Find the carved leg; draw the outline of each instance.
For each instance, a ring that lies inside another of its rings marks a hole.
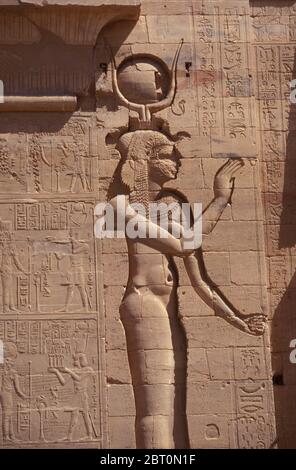
[[[71,414],[71,418],[68,433],[68,441],[73,441],[73,436],[78,422],[79,414],[79,410],[73,410]]]
[[[44,412],[41,408],[39,412],[40,420],[40,435],[39,440],[42,442],[46,442],[44,431]]]
[[[9,310],[15,312],[17,312],[17,308],[15,307],[13,291],[13,280],[11,275],[7,278],[6,283],[6,288],[8,293],[9,303]]]
[[[74,293],[74,287],[73,285],[69,285],[67,289],[66,299],[65,306],[59,311],[62,312],[67,312],[69,311],[69,307]]]
[[[13,438],[13,425],[12,421],[13,411],[13,407],[12,396],[5,392],[3,392],[1,397],[2,413],[3,433],[3,437],[4,441],[11,441]]]
[[[139,288],[136,293],[132,293],[127,296],[122,304],[120,311],[126,334],[129,361],[133,384],[136,408],[136,438],[137,448],[187,448],[188,442],[185,403],[186,403],[186,353],[184,337],[176,315],[176,303],[169,301],[169,297],[157,297],[146,288]]]
[[[82,185],[83,191],[85,191],[85,192],[89,190],[89,187],[87,179],[85,174],[83,172],[80,176],[81,181]]]
[[[82,305],[85,310],[87,310],[88,304],[88,298],[86,288],[84,285],[78,285],[78,287],[80,294],[82,302]]]
[[[136,433],[136,440],[137,448],[150,449],[173,449],[175,446],[173,431],[174,425],[174,412],[173,414],[174,405],[175,385],[156,384],[151,385],[135,386],[134,388],[136,403],[136,411],[137,411],[135,427]]]
[[[75,188],[77,177],[76,175],[73,175],[71,183],[70,192],[74,193],[75,192]]]
[[[88,410],[83,410],[83,412],[82,412],[86,428],[87,434],[87,438],[90,440],[92,440],[92,427],[90,419]]]
[[[9,434],[10,440],[14,442],[18,442],[19,440],[15,438],[14,434],[13,425],[13,414],[11,410],[9,418]]]
[[[3,437],[4,441],[10,440],[10,418],[8,413],[3,409],[2,415],[3,425]]]
[[[10,281],[8,277],[2,274],[2,293],[3,305],[3,309],[4,313],[9,313],[10,309]]]
[[[9,310],[13,312],[17,312],[18,311],[16,307],[15,307],[13,295],[12,285],[10,283],[9,290]]]

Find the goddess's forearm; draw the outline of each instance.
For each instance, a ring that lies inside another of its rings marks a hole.
[[[193,288],[203,301],[214,310],[215,314],[224,318],[228,322],[241,329],[247,332],[247,326],[245,322],[237,316],[235,312],[229,307],[218,293],[210,286],[204,281],[201,275],[198,262],[195,256],[191,255],[184,259],[184,264]]]
[[[226,208],[228,204],[228,198],[220,196],[214,199],[208,207],[203,214],[202,227],[202,233],[205,235],[211,233]]]

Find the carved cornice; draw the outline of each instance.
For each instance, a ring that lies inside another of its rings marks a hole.
[[[21,23],[25,26],[23,42],[27,42],[27,31],[30,27],[32,31],[40,28],[57,36],[63,40],[66,44],[75,45],[94,45],[101,30],[107,23],[120,19],[128,19],[137,18],[139,12],[140,0],[48,0],[29,0],[21,1],[13,0],[9,1],[5,0],[0,0],[0,18],[2,18],[0,42],[12,44],[14,39],[15,43],[22,42],[21,31],[16,32],[15,39],[11,33],[11,29],[17,29]],[[39,37],[36,31],[31,38],[34,42],[38,42]],[[5,42],[5,33],[8,39]]]
[[[106,6],[138,6],[141,4],[141,0],[0,0],[0,6],[20,6],[24,5],[45,6],[55,6],[59,5],[66,6],[86,6],[84,7],[93,6],[97,7]]]
[[[115,21],[137,19],[140,11],[141,0],[12,0],[0,0],[0,78],[3,82],[5,95],[10,97],[10,103],[14,95],[21,98],[17,103],[15,110],[25,103],[22,97],[29,96],[33,97],[32,102],[40,106],[34,98],[40,96],[66,97],[73,96],[87,96],[94,78],[93,50],[100,32],[104,26]]]

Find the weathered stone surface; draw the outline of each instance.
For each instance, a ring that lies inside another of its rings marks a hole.
[[[188,395],[187,411],[189,415],[200,414],[201,410],[205,414],[213,413],[214,415],[227,414],[231,414],[234,405],[233,400],[234,399],[232,389],[230,382],[222,381],[211,381],[213,382],[203,383],[205,382],[191,384]]]
[[[131,384],[131,379],[129,369],[128,360],[126,352],[124,349],[115,349],[117,350],[112,349],[112,350],[107,351],[106,356],[107,370],[106,368],[107,379],[108,384]]]
[[[226,449],[231,448],[230,432],[229,425],[229,415],[225,415],[202,414],[198,415],[193,415],[189,417],[189,425],[191,430],[190,437],[192,448],[221,449]]]
[[[133,416],[135,412],[133,392],[131,385],[124,385],[112,384],[107,387],[108,395],[108,402],[109,414],[111,417],[120,416]]]
[[[111,417],[108,419],[109,437],[109,447],[112,449],[133,449],[136,445],[135,441],[134,428],[134,417],[125,417],[122,416],[118,417]]]
[[[183,319],[187,337],[191,347],[213,348],[217,348],[231,346],[262,346],[262,338],[253,337],[244,335],[241,331],[236,331],[230,336],[230,326],[225,323],[220,319],[209,317],[202,317],[200,318],[187,318]]]
[[[140,0],[0,0],[0,6],[28,5],[45,6],[53,5],[60,6],[97,6],[95,7],[104,6],[126,6],[124,5],[132,6],[136,6],[140,5]]]
[[[210,448],[272,448],[278,432],[280,447],[295,446],[295,366],[290,362],[290,341],[296,336],[294,280],[295,260],[295,109],[289,104],[290,82],[295,76],[296,5],[244,0],[177,1],[131,0],[40,0],[0,1],[0,78],[4,85],[4,103],[0,103],[0,339],[4,344],[4,364],[0,364],[0,447]],[[167,238],[137,237],[131,236],[131,204],[142,204],[144,219],[133,225],[135,230],[152,224],[151,202],[173,203],[173,218],[182,202],[203,204],[202,242],[187,252],[178,235],[166,232]],[[122,224],[126,237],[95,240],[96,204],[109,202],[116,207],[117,222]]]

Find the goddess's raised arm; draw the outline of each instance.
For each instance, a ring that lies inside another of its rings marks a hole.
[[[242,159],[236,158],[238,159],[229,159],[220,169],[216,175],[214,182],[214,198],[206,209],[203,214],[203,234],[207,235],[212,232],[226,207],[230,202],[234,187],[234,175],[245,165]]]

